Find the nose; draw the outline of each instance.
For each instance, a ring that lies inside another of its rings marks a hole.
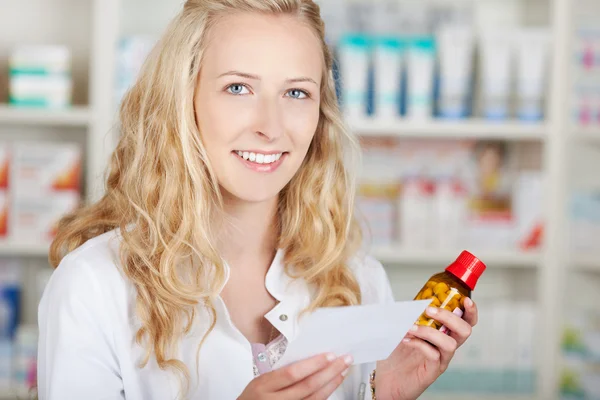
[[[256,119],[256,123],[254,132],[262,138],[270,142],[276,140],[282,136],[284,131],[283,114],[278,99],[264,96],[259,102]]]

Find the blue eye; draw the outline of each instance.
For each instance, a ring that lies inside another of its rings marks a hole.
[[[228,85],[227,90],[228,92],[235,95],[239,95],[248,94],[249,92],[248,88],[244,85],[240,84],[233,84],[229,86]]]
[[[292,89],[287,92],[287,94],[288,96],[295,99],[303,99],[309,97],[307,93],[307,92],[304,91],[299,89]]]

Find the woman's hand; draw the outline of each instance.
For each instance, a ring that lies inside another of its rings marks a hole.
[[[427,308],[427,315],[445,325],[450,331],[449,335],[430,327],[415,325],[411,331],[396,348],[388,359],[381,361],[377,363],[375,384],[377,400],[413,400],[419,397],[447,368],[457,348],[463,344],[471,334],[472,327],[476,325],[478,318],[477,306],[470,299],[466,297],[464,319],[444,309],[434,308]]]
[[[326,400],[341,384],[353,360],[351,356],[337,358],[331,354],[323,354],[303,360],[282,368],[262,375],[251,381],[237,400],[299,400],[303,399],[318,400]]]

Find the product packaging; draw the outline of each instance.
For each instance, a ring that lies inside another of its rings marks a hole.
[[[518,101],[517,112],[519,119],[527,121],[537,121],[542,119],[545,91],[547,84],[550,42],[550,32],[546,29],[540,29],[529,28],[519,30],[516,34],[515,40],[517,49],[517,97]]]
[[[399,200],[399,237],[402,247],[419,249],[430,248],[434,239],[434,204],[435,186],[432,177],[431,164],[431,154],[425,150],[420,143],[403,143],[399,151],[399,158],[404,162],[401,190]]]
[[[438,32],[436,38],[438,46],[439,60],[439,74],[440,84],[438,110],[439,116],[445,118],[465,118],[470,115],[470,93],[473,81],[473,70],[474,36],[471,28],[467,26],[443,26]]]
[[[352,119],[358,119],[366,117],[367,113],[368,91],[368,82],[370,58],[370,40],[364,35],[346,35],[341,40],[338,51],[340,66],[342,92],[341,97],[342,110],[347,118]]]
[[[375,117],[383,119],[390,119],[400,117],[400,109],[403,68],[406,50],[404,41],[394,37],[380,37],[375,40],[374,51],[374,75]]]
[[[468,216],[469,193],[465,181],[466,165],[469,155],[467,146],[460,142],[442,142],[436,145],[434,178],[435,184],[433,219],[435,225],[434,232],[434,247],[442,249],[455,249],[463,247],[467,244],[464,230]]]
[[[157,37],[145,35],[135,35],[123,37],[119,42],[117,49],[116,85],[115,104],[120,104],[122,99],[125,94],[131,87],[137,78],[144,62],[157,41]]]
[[[490,29],[483,30],[480,34],[479,49],[481,59],[482,91],[483,113],[485,118],[493,120],[503,120],[509,117],[509,103],[512,80],[513,60],[512,43],[513,31],[504,29]]]
[[[446,309],[462,317],[465,310],[464,302],[466,297],[470,298],[479,278],[486,269],[486,265],[471,253],[463,251],[454,262],[449,265],[443,272],[433,275],[418,293],[414,300],[426,300],[431,299],[431,306]],[[439,322],[429,317],[425,313],[419,317],[418,324],[433,327],[443,332],[448,333],[448,328],[444,326]]]
[[[38,331],[36,325],[21,325],[18,330],[15,338],[14,349],[12,387],[19,391],[27,391],[36,385],[36,376]]]
[[[38,45],[40,46],[21,46],[14,49],[10,56],[9,63],[9,100],[11,105],[18,106],[53,108],[61,108],[69,106],[72,100],[71,56],[70,50],[64,46]]]
[[[434,86],[433,86],[435,70],[436,45],[434,38],[425,36],[413,38],[409,42],[407,57],[407,82],[406,117],[414,119],[424,119],[431,118],[433,113],[433,102]]]
[[[72,143],[17,143],[13,147],[12,187],[15,200],[24,197],[43,197],[51,192],[62,191],[72,191],[79,192],[81,188],[81,176],[82,152],[79,145]]]
[[[41,244],[49,244],[55,236],[57,231],[57,223],[63,216],[76,210],[80,203],[80,197],[79,193],[72,191],[54,192],[47,197],[21,197],[13,201],[11,209],[9,226],[11,238],[18,242],[23,242]]]

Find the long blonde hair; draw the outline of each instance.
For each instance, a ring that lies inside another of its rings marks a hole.
[[[211,317],[209,333],[216,321],[216,313],[211,301],[225,283],[225,267],[216,247],[216,231],[214,221],[222,215],[223,203],[217,180],[207,157],[195,119],[193,102],[208,31],[219,17],[232,12],[248,12],[293,15],[309,25],[321,41],[325,63],[321,88],[320,118],[317,130],[304,161],[297,173],[280,194],[278,211],[279,229],[278,247],[284,249],[286,270],[314,287],[316,294],[308,310],[319,307],[359,304],[361,299],[359,286],[347,263],[360,247],[361,233],[353,215],[354,181],[344,158],[357,152],[357,144],[343,126],[338,107],[332,75],[332,57],[324,41],[324,26],[319,14],[319,7],[311,0],[188,0],[149,56],[136,83],[125,96],[120,111],[121,138],[110,160],[105,194],[102,199],[64,218],[50,252],[50,263],[56,267],[64,256],[92,238],[119,227],[121,236],[120,255],[123,271],[137,290],[136,313],[142,323],[135,340],[147,350],[142,368],[153,354],[159,366],[179,371],[189,382],[189,372],[183,362],[173,358],[179,339],[190,331],[198,306],[205,306]]]

